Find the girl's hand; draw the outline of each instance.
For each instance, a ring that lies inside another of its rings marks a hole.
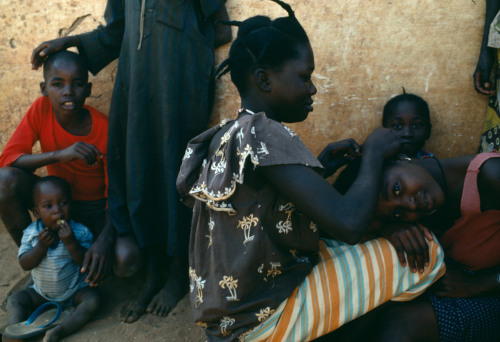
[[[400,142],[399,138],[395,136],[392,130],[387,128],[379,127],[372,131],[365,141],[363,145],[363,155],[366,152],[370,154],[375,153],[381,154],[381,158],[387,159],[395,155],[399,151],[400,147]]]
[[[418,223],[410,224],[412,223],[400,223],[396,224],[386,224],[381,231],[381,235],[389,240],[396,250],[401,265],[410,267],[411,270],[414,274],[418,270],[422,273],[424,272],[424,268],[429,264],[429,251],[426,239],[429,240],[433,240],[433,235],[427,228]]]
[[[67,221],[63,220],[58,220],[57,226],[58,228],[58,235],[61,241],[67,246],[72,244],[76,242],[76,239],[74,234],[72,230]]]
[[[102,154],[96,146],[82,142],[76,142],[76,143],[64,149],[57,152],[57,157],[58,161],[63,163],[72,161],[77,160],[83,160],[88,166],[92,166],[96,165],[98,161],[102,160],[103,156]]]
[[[325,178],[331,176],[335,171],[355,158],[361,156],[361,150],[359,144],[355,140],[351,139],[347,139],[340,141],[331,143],[327,145],[317,158],[321,163],[325,169],[323,175]]]
[[[43,249],[47,250],[50,246],[56,242],[56,240],[52,232],[46,227],[42,229],[38,235],[38,243]]]
[[[37,70],[44,62],[49,55],[58,51],[64,50],[70,47],[77,46],[79,41],[76,36],[67,36],[64,37],[44,42],[34,49],[31,56],[31,62],[33,70]]]

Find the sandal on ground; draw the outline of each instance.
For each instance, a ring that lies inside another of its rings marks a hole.
[[[26,321],[11,325],[6,327],[3,333],[3,336],[11,339],[24,339],[38,335],[58,325],[68,317],[74,309],[74,308],[63,309],[61,305],[55,302],[47,302],[36,309]]]

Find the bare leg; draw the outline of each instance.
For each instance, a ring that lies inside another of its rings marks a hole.
[[[168,275],[167,276],[167,280],[164,286],[154,297],[149,304],[146,311],[159,316],[166,316],[170,311],[174,309],[177,304],[185,295],[188,289],[188,265],[187,258],[172,258],[170,262]]]
[[[37,307],[46,302],[46,300],[35,292],[33,289],[29,288],[15,292],[8,297],[7,302],[7,319],[8,325],[12,325],[23,321],[27,319],[30,315]],[[23,340],[12,339],[2,336],[2,342],[14,342],[21,341]]]
[[[86,287],[77,292],[73,298],[73,302],[76,306],[76,310],[58,326],[47,331],[43,340],[43,342],[49,342],[58,341],[82,328],[91,318],[94,313],[98,310],[100,302],[100,296],[99,292],[96,288]]]
[[[126,323],[132,323],[138,320],[141,315],[146,311],[146,307],[153,297],[161,288],[163,282],[162,269],[161,271],[158,255],[160,255],[158,246],[151,246],[146,251],[146,260],[147,273],[145,283],[142,288],[138,298],[127,306],[122,309],[121,314],[122,321]]]
[[[425,295],[423,296],[410,302],[397,303],[383,313],[383,315],[380,319],[380,323],[378,331],[375,335],[373,341],[416,342],[422,341],[431,342],[439,342],[439,328],[437,318],[432,305]]]
[[[128,234],[129,235],[119,236],[116,238],[115,249],[115,260],[113,266],[113,270],[115,275],[119,277],[129,277],[133,275],[138,272],[141,267],[143,261],[141,260],[143,259],[141,251],[135,239],[132,235]]]
[[[28,288],[15,292],[8,297],[7,302],[7,319],[8,325],[12,325],[23,321],[27,319],[34,310],[39,306],[47,301],[41,296],[32,289]]]
[[[13,240],[19,247],[21,240],[23,231],[31,222],[31,218],[28,209],[31,208],[31,200],[32,188],[35,178],[32,174],[20,169],[11,167],[0,168],[0,217]]]

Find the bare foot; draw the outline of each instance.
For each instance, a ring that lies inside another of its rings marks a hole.
[[[60,326],[58,326],[56,327],[46,331],[45,335],[43,339],[43,342],[55,342],[60,340],[66,335],[63,328]]]
[[[180,277],[170,276],[167,281],[164,287],[156,294],[147,307],[146,312],[152,314],[160,316],[166,316],[170,311],[174,309],[177,304],[184,296],[187,292],[188,288],[186,281]]]
[[[149,313],[160,316],[166,316],[170,311],[174,309],[177,304],[184,296],[188,290],[188,271],[187,260],[178,258],[173,258],[171,262],[168,277],[165,285],[154,297],[149,304],[146,310]]]
[[[156,272],[153,274],[148,274],[146,278],[146,282],[141,290],[138,298],[123,308],[122,309],[120,314],[121,318],[124,323],[132,323],[136,321],[145,313],[147,304],[148,304],[161,287],[162,281],[161,275]]]

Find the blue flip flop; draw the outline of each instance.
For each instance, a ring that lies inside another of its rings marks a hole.
[[[35,310],[26,321],[11,325],[6,328],[2,336],[13,339],[25,339],[42,333],[58,325],[71,314],[74,308],[69,308],[64,311],[60,304],[55,302],[46,302]]]

